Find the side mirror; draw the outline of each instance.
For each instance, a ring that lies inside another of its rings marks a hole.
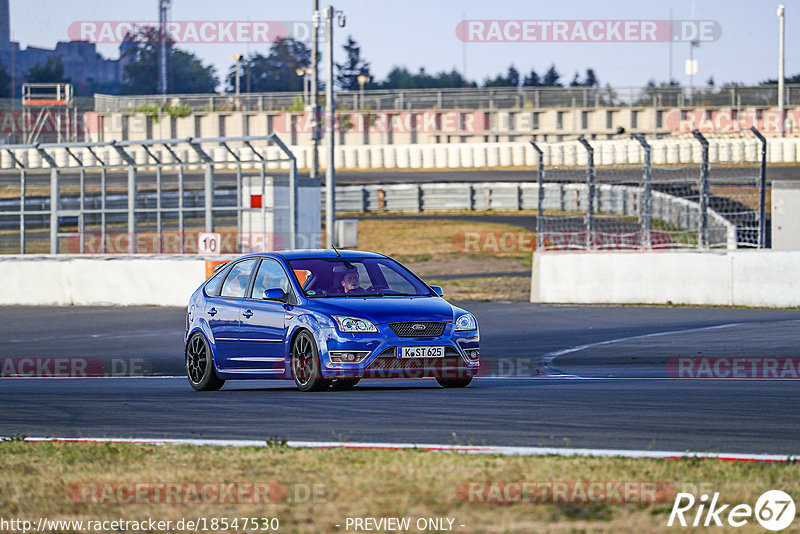
[[[283,302],[287,299],[282,289],[278,288],[265,289],[263,298],[264,300],[279,301]]]
[[[443,297],[444,293],[442,288],[439,286],[431,286],[431,287],[436,294],[440,297]]]

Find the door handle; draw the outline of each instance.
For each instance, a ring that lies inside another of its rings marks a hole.
[[[209,315],[213,317],[213,316],[217,314],[217,311],[213,306],[208,312]]]
[[[248,309],[243,312],[243,316],[246,318],[249,318],[253,316],[253,312],[249,309]]]

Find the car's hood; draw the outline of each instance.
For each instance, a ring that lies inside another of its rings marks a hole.
[[[376,324],[403,321],[452,321],[454,308],[442,298],[434,297],[343,297],[341,298],[323,298],[309,299],[307,306],[311,310],[328,315],[340,315],[353,316],[367,319]]]

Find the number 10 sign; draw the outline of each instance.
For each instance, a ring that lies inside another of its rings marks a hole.
[[[218,255],[221,253],[220,248],[221,237],[219,233],[198,233],[198,254],[207,255]]]

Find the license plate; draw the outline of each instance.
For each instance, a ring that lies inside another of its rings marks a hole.
[[[420,346],[418,347],[397,347],[397,358],[440,358],[444,357],[444,346]]]

